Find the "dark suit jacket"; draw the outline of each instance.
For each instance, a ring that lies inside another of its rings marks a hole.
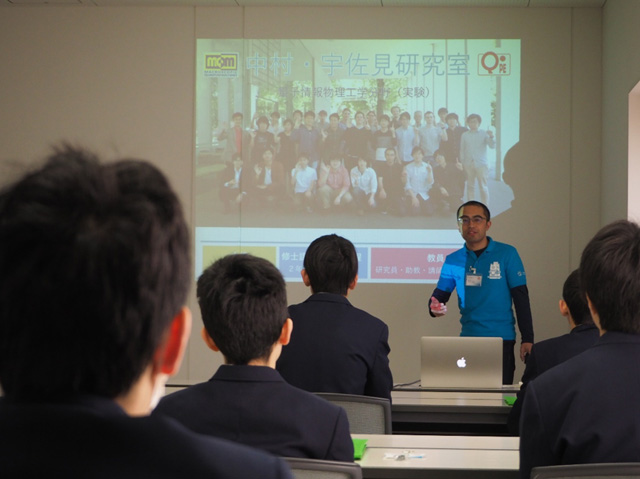
[[[57,404],[13,403],[5,398],[0,399],[0,475],[3,479],[39,477],[127,479],[156,478],[227,478],[231,479],[259,477],[290,478],[290,472],[282,460],[259,451],[225,441],[195,434],[171,419],[162,417],[130,417],[113,401],[96,397],[78,397],[68,402]]]
[[[461,138],[462,134],[469,130],[467,127],[458,126],[453,129],[447,129],[448,140],[446,142],[442,142],[440,148],[445,154],[445,158],[448,164],[454,164],[460,155],[460,148]]]
[[[341,408],[307,392],[293,387],[285,382],[277,371],[265,366],[235,366],[223,365],[208,382],[195,385],[169,395],[162,399],[154,413],[171,416],[193,431],[226,439],[262,449],[278,456],[311,458],[352,462],[354,457],[353,444],[345,411]]]
[[[607,332],[591,348],[544,373],[529,384],[523,406],[521,422],[520,457],[521,478],[528,479],[532,467],[548,465],[617,462],[640,462],[640,410],[637,406],[637,400],[640,396],[640,335]]]
[[[282,163],[274,160],[271,167],[271,179],[272,183],[267,187],[268,191],[277,193],[278,192],[284,193],[284,185],[285,177]],[[254,168],[251,168],[251,171],[255,188],[259,185],[264,185],[266,173],[266,170],[261,161],[260,165],[261,171],[260,175],[256,175]]]
[[[323,140],[323,153],[322,157],[328,165],[330,159],[337,156],[342,157],[344,149],[344,134],[345,130],[339,128],[335,131],[328,127],[326,131],[327,135],[327,138]]]
[[[346,298],[337,294],[319,293],[311,296],[303,303],[289,307],[289,313],[294,325],[290,343],[284,347],[276,366],[286,381],[295,386],[311,392],[332,392],[390,398],[393,385],[392,374],[389,367],[388,327],[384,322],[365,312],[352,306]]]
[[[599,338],[599,330],[593,323],[584,325],[579,325],[572,329],[570,333],[558,337],[545,340],[535,344],[527,361],[524,373],[522,377],[522,385],[517,395],[517,399],[509,415],[508,422],[509,431],[516,436],[519,432],[519,422],[523,402],[528,383],[549,369],[579,354],[594,345]]]

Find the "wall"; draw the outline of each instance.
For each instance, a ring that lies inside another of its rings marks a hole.
[[[52,145],[62,140],[87,146],[110,158],[125,156],[151,159],[169,175],[191,219],[191,175],[195,52],[193,8],[163,8],[9,7],[0,9],[0,130],[1,158],[25,162],[41,158]],[[0,179],[15,173],[15,169],[0,164]],[[181,373],[181,378],[189,375],[188,360]]]
[[[567,329],[556,309],[564,277],[577,265],[580,250],[600,224],[600,124],[593,120],[601,117],[601,11],[597,9],[519,9],[337,8],[259,8],[121,7],[105,8],[77,7],[0,9],[0,106],[0,141],[2,158],[26,160],[42,155],[50,143],[65,139],[80,142],[112,157],[118,154],[150,158],[168,173],[192,218],[191,167],[193,148],[194,47],[196,37],[417,38],[522,38],[522,72],[521,143],[509,153],[504,177],[517,196],[512,209],[496,218],[491,231],[494,238],[517,245],[527,269],[537,340],[563,333]],[[431,319],[425,310],[431,287],[398,285],[360,285],[350,297],[354,304],[371,311],[391,325],[392,366],[397,383],[418,379],[420,335],[454,335],[460,332],[454,305],[446,319]],[[217,361],[200,343],[196,304],[190,299],[196,319],[190,353],[179,380],[206,379]],[[308,293],[300,283],[289,287],[290,302],[302,301]]]

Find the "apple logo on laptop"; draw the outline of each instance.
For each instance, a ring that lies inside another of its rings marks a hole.
[[[456,363],[459,368],[465,368],[466,366],[466,361],[464,357],[460,357],[462,358],[458,359]]]

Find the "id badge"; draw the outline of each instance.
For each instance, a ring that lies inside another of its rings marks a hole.
[[[466,280],[465,284],[466,286],[475,287],[480,287],[482,284],[482,275],[470,274],[469,272],[466,276]]]

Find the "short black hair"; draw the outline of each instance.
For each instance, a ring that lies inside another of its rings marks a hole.
[[[269,121],[267,117],[265,116],[260,116],[257,121],[257,125],[264,124],[269,125]]]
[[[442,113],[448,113],[448,109],[446,107],[442,107],[438,109],[438,115],[440,115]]]
[[[580,285],[580,277],[579,270],[575,269],[567,278],[563,286],[562,296],[568,308],[572,318],[575,324],[588,324],[593,323],[586,299],[584,292]]]
[[[234,119],[238,117],[241,119],[243,118],[243,114],[240,112],[236,112],[232,115],[232,119]]]
[[[310,111],[306,111],[304,115],[304,118],[310,117],[315,118],[315,116],[316,116],[314,111],[308,110]]]
[[[45,164],[0,192],[0,382],[6,396],[21,400],[48,400],[70,395],[85,394],[114,398],[127,392],[148,366],[175,316],[184,305],[190,282],[189,234],[180,203],[164,175],[151,163],[127,159],[101,165],[96,154],[64,144],[50,155]]]
[[[335,119],[336,117],[339,121],[340,117],[337,113],[332,113],[329,117],[330,119],[335,117]]]
[[[487,206],[484,204],[478,201],[472,200],[470,200],[461,205],[458,209],[456,213],[456,218],[460,217],[465,206],[477,206],[483,208],[486,217],[486,221],[490,221],[491,217],[490,212]]]
[[[581,285],[598,315],[603,330],[635,334],[640,334],[640,227],[635,223],[625,220],[619,220],[605,226],[589,241],[582,254],[579,268]]]
[[[409,113],[405,111],[406,112],[401,113],[399,117],[400,119],[405,118],[409,120],[411,119],[411,117]]]
[[[204,325],[207,331],[228,362],[235,365],[246,365],[252,360],[268,358],[274,345],[280,336],[284,323],[288,316],[287,307],[286,286],[281,273],[274,265],[265,259],[246,254],[234,254],[221,258],[205,269],[197,282],[197,295]]]
[[[446,116],[445,121],[447,121],[451,119],[456,119],[454,120],[459,121],[459,118],[457,114],[452,112],[453,113],[448,113]]]
[[[358,272],[358,259],[354,245],[347,239],[334,234],[319,237],[310,244],[305,254],[303,265],[309,278],[311,288],[314,293],[330,293],[346,295]]]
[[[412,157],[416,152],[420,152],[424,154],[424,151],[422,147],[420,146],[414,146],[411,153]]]

